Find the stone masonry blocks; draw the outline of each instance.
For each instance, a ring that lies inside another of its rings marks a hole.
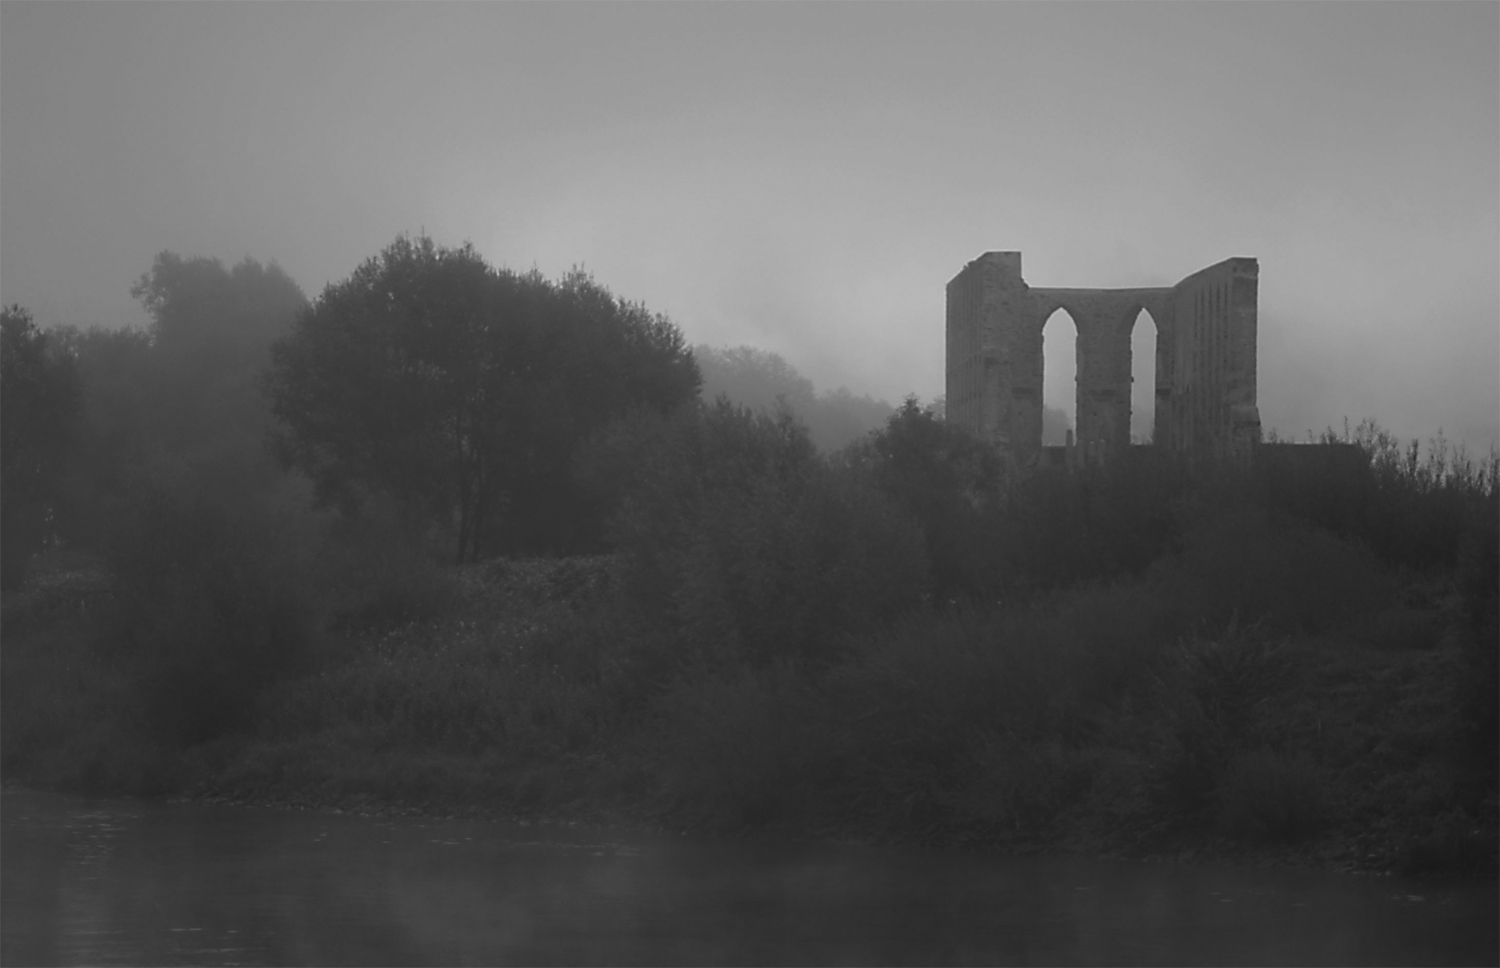
[[[1130,445],[1131,333],[1140,310],[1147,310],[1157,328],[1154,444],[1175,450],[1220,454],[1245,454],[1261,435],[1256,398],[1257,262],[1252,258],[1232,258],[1205,268],[1169,288],[1105,289],[1031,288],[1021,275],[1021,252],[988,252],[968,264],[947,286],[947,414],[950,421],[1007,448],[1018,458],[1032,462],[1042,454],[1042,329],[1055,310],[1066,309],[1077,327],[1077,448],[1083,457],[1101,456]]]

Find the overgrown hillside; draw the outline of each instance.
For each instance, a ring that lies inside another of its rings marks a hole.
[[[589,558],[500,560],[451,570],[409,552],[371,561],[321,602],[295,664],[259,686],[251,665],[206,664],[175,644],[253,627],[223,648],[264,656],[280,600],[254,574],[278,573],[271,546],[221,544],[240,564],[204,567],[198,594],[235,603],[214,614],[162,590],[130,593],[94,574],[76,592],[41,581],[6,603],[4,734],[6,778],[50,786],[357,808],[607,819],[697,829],[1007,849],[1246,857],[1347,868],[1481,874],[1495,869],[1494,511],[1489,477],[1410,478],[1400,465],[1368,464],[1339,502],[1309,506],[1369,505],[1342,533],[1286,509],[1288,484],[1232,468],[1208,476],[1155,467],[1009,480],[992,507],[963,490],[989,469],[928,415],[909,407],[864,453],[819,459],[796,425],[725,408],[620,427],[597,445],[598,466],[637,453],[636,477],[615,473],[614,553]],[[154,640],[119,653],[121,623],[135,629],[142,594],[155,604]],[[880,454],[902,439],[916,468],[968,467],[943,485]],[[978,532],[997,546],[956,551],[931,539]],[[199,694],[216,728],[182,731]],[[1436,509],[1466,487],[1465,514],[1450,520]],[[1447,547],[1436,561],[1404,562],[1390,554]],[[917,441],[947,442],[926,465]],[[1407,522],[1391,522],[1386,501],[1410,508]]]
[[[911,400],[847,445],[831,452],[793,412],[700,399],[700,365],[672,322],[574,272],[557,282],[489,267],[474,250],[403,237],[309,303],[276,268],[161,255],[135,289],[154,320],[147,332],[41,331],[19,306],[3,314],[0,498],[5,543],[0,668],[0,779],[60,789],[382,808],[584,817],[705,829],[1001,848],[1261,856],[1347,867],[1493,873],[1495,865],[1500,456],[1477,462],[1443,444],[1403,447],[1370,423],[1316,447],[1263,444],[1248,462],[1217,464],[1137,447],[1088,469],[1025,468]]]

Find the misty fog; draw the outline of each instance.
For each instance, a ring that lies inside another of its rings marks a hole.
[[[1260,407],[1265,426],[1291,437],[1371,416],[1407,439],[1438,431],[1481,452],[1500,437],[1500,173],[1500,25],[1495,5],[911,6],[498,6],[70,5],[6,3],[0,61],[0,299],[28,307],[41,325],[144,325],[129,289],[157,252],[277,264],[311,295],[399,233],[425,231],[448,245],[470,239],[493,264],[557,276],[580,264],[613,290],[668,314],[694,344],[775,352],[824,392],[841,388],[890,404],[943,394],[943,284],[983,250],[1021,249],[1034,286],[1166,286],[1203,266],[1241,254],[1260,259]]]

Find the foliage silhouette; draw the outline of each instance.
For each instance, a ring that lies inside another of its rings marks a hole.
[[[570,480],[572,455],[581,440],[601,424],[638,406],[664,411],[698,393],[699,372],[676,327],[663,317],[615,297],[578,270],[553,285],[534,273],[522,276],[491,268],[471,246],[444,248],[429,239],[402,236],[341,283],[332,284],[274,350],[267,386],[280,427],[275,442],[284,464],[304,470],[315,482],[320,502],[354,509],[372,492],[386,492],[408,510],[454,530],[455,559],[462,562],[499,551],[567,551],[597,542],[598,525]]]
[[[926,562],[919,531],[875,488],[852,471],[819,459],[805,429],[786,409],[773,416],[734,406],[723,396],[712,404],[684,408],[667,418],[643,414],[608,429],[584,454],[582,473],[607,495],[602,504],[611,509],[609,537],[624,560],[624,588],[631,606],[649,625],[669,631],[680,661],[825,662],[839,653],[847,635],[878,627],[922,602],[926,588]]]
[[[992,599],[1000,594],[999,584],[1004,581],[999,513],[1005,486],[1009,483],[1009,469],[1000,451],[918,405],[916,399],[909,396],[882,429],[850,448],[842,458],[857,473],[867,476],[923,530],[935,593],[943,599]]]
[[[27,560],[42,547],[55,522],[68,451],[79,429],[81,388],[77,364],[65,343],[38,329],[30,313],[16,304],[0,311],[0,530],[5,535],[0,560],[0,587],[13,588],[23,582]]]
[[[800,419],[808,429],[810,437],[821,451],[833,452],[882,427],[892,413],[890,405],[867,396],[859,396],[844,387],[818,393],[812,383],[778,354],[748,346],[717,348],[701,345],[693,349],[703,375],[703,400],[711,401],[722,395],[737,405],[770,413],[783,406]]]
[[[150,433],[170,451],[234,453],[258,460],[270,413],[258,391],[258,380],[268,361],[271,342],[289,332],[295,316],[307,306],[305,297],[295,283],[276,264],[264,265],[248,258],[227,270],[216,259],[185,258],[163,251],[131,290],[151,317],[150,378],[154,398],[149,416]]]

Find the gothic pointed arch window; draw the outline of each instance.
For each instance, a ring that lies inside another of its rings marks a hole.
[[[1049,315],[1042,328],[1043,377],[1042,396],[1043,411],[1042,442],[1043,446],[1063,446],[1069,431],[1076,432],[1077,422],[1078,331],[1075,319],[1065,308],[1058,308]]]
[[[1156,417],[1156,392],[1159,331],[1155,320],[1147,310],[1142,307],[1131,323],[1130,344],[1131,355],[1130,440],[1132,444],[1150,444],[1155,440]]]

